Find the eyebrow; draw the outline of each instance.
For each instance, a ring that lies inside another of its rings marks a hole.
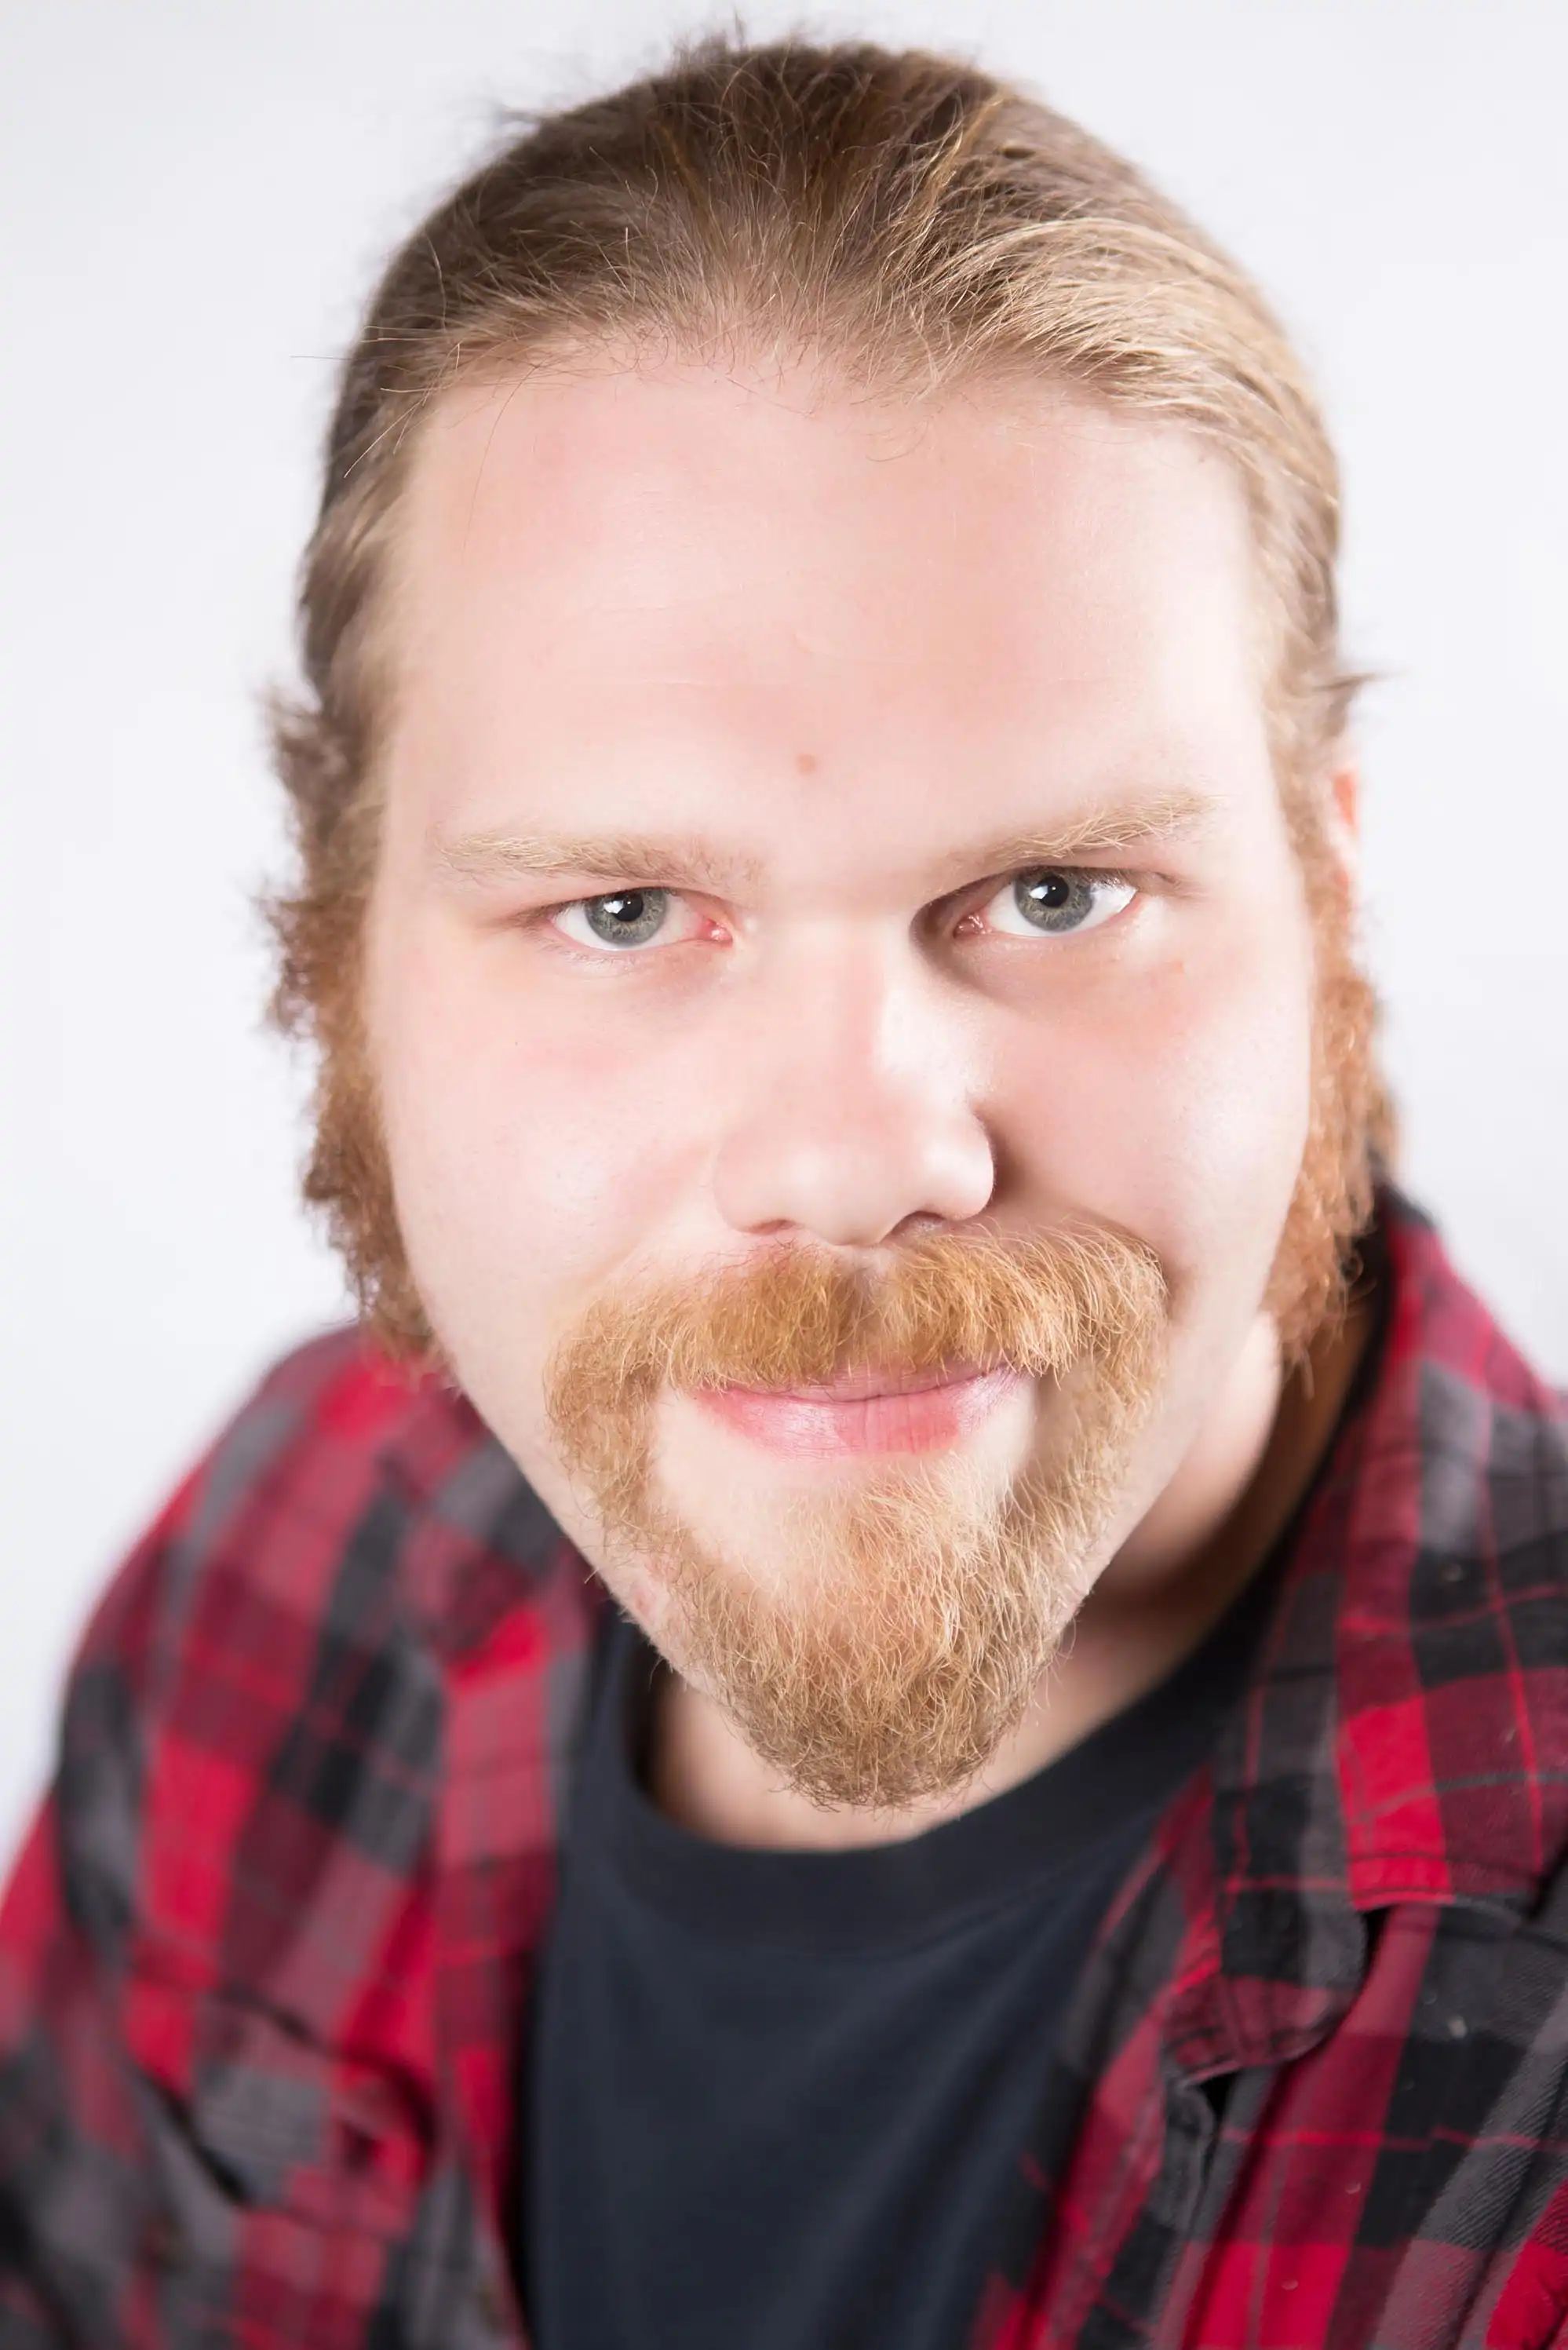
[[[757,858],[722,855],[694,837],[609,834],[563,836],[499,827],[452,837],[432,831],[428,852],[438,873],[455,880],[484,885],[521,879],[582,876],[629,884],[690,887],[719,893],[756,885],[763,868]],[[970,880],[1031,866],[1066,865],[1082,857],[1128,850],[1192,832],[1218,813],[1219,802],[1205,793],[1181,788],[1128,803],[1091,808],[1060,827],[1020,830],[946,855],[932,871],[937,897]]]
[[[762,869],[756,858],[720,856],[696,838],[613,834],[556,836],[499,828],[452,837],[432,834],[430,856],[438,871],[457,879],[497,883],[522,878],[583,875],[617,881],[696,887],[716,892],[756,882]]]
[[[1003,835],[943,859],[940,869],[948,873],[950,889],[964,880],[1034,866],[1069,866],[1081,858],[1131,851],[1197,833],[1218,815],[1221,804],[1215,796],[1192,788],[1172,789],[1135,801],[1092,807],[1060,827],[1035,828]]]

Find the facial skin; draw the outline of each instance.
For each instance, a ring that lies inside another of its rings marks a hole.
[[[551,1356],[597,1301],[801,1246],[877,1274],[921,1235],[1110,1231],[1154,1253],[1168,1294],[1164,1370],[1085,1580],[1078,1638],[963,1804],[1023,1774],[1155,1677],[1221,1604],[1237,1566],[1194,1574],[1246,1499],[1265,1534],[1301,1468],[1263,1299],[1307,1140],[1314,1001],[1313,930],[1265,741],[1256,590],[1241,493],[1225,464],[1180,427],[1104,411],[1041,387],[972,391],[917,411],[854,398],[811,375],[604,369],[451,394],[427,426],[407,494],[392,619],[399,687],[368,958],[369,1024],[402,1233],[425,1307],[463,1387],[571,1535],[657,1639],[667,1596],[657,1559],[618,1553],[567,1467],[545,1403]],[[791,1557],[767,1536],[795,1507],[889,1471],[889,1442],[961,1469],[1021,1477],[1059,1440],[1060,1393],[1044,1378],[938,1401],[922,1430],[906,1406],[711,1409],[677,1393],[658,1403],[654,1428],[664,1493],[697,1532],[776,1580]],[[872,1819],[825,1815],[758,1763],[708,1694],[676,1682],[663,1711],[655,1777],[693,1824],[767,1842],[847,1842],[925,1825],[942,1798]],[[603,944],[581,901],[659,889],[644,944]],[[1013,879],[1043,867],[1067,873],[1068,927],[1041,931],[1020,908]],[[1289,1474],[1260,1505],[1256,1472],[1282,1446]]]

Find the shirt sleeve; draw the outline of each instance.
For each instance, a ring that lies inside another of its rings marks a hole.
[[[54,1781],[26,1840],[0,1910],[0,2350],[110,2350],[159,2338],[153,2315],[160,2251],[160,2119],[157,2093],[130,2063],[122,2023],[128,1948],[136,1904],[146,1745],[151,1732],[153,1672],[173,1550],[190,1487],[185,1488],[116,1577],[92,1619],[68,1672]]]

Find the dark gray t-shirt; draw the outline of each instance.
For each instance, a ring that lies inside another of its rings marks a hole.
[[[1266,1616],[1277,1572],[1272,1560],[1197,1649],[1158,1688],[1025,1783],[906,1843],[848,1852],[743,1851],[689,1835],[656,1811],[639,1778],[657,1659],[638,1631],[619,1617],[608,1626],[534,2017],[526,2082],[519,2271],[535,2350],[961,2350],[971,2334],[1014,2176],[1034,2135],[1063,2009],[1105,1909],[1173,1794],[1204,1757]]]

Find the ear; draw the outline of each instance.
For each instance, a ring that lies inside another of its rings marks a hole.
[[[1334,769],[1329,778],[1327,828],[1331,848],[1339,866],[1353,906],[1359,899],[1362,869],[1360,820],[1360,776],[1358,764],[1347,755]]]

